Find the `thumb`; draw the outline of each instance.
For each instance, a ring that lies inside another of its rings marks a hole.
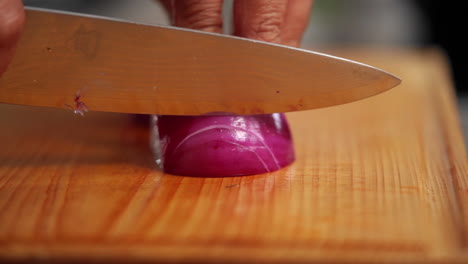
[[[6,69],[11,60],[12,60],[15,48],[25,21],[25,17],[23,5],[21,0],[4,0],[0,2],[0,74],[2,74]]]

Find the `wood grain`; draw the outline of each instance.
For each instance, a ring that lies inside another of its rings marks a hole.
[[[91,112],[82,117],[68,111],[0,105],[0,261],[25,260],[49,260],[53,261],[88,260],[116,262],[266,262],[302,263],[306,262],[389,263],[442,262],[463,263],[468,261],[468,174],[466,154],[460,129],[448,67],[443,56],[435,50],[379,50],[365,49],[330,53],[371,64],[399,75],[404,82],[392,90],[366,100],[331,108],[289,114],[297,152],[297,160],[293,165],[273,173],[233,178],[198,178],[167,175],[157,170],[148,146],[148,127],[129,115]]]

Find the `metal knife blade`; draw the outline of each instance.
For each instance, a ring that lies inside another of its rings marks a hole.
[[[26,10],[27,22],[13,62],[0,79],[0,102],[15,104],[65,108],[85,106],[92,111],[179,115],[195,115],[213,112],[230,112],[240,114],[255,114],[304,110],[325,107],[347,103],[378,94],[399,84],[401,80],[389,73],[364,64],[320,53],[234,37],[175,28],[145,25],[92,16],[30,8]]]

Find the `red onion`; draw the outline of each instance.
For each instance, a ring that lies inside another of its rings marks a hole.
[[[159,156],[158,161],[165,172],[178,175],[216,177],[257,174],[274,171],[286,166],[293,162],[295,158],[292,139],[285,114],[277,114],[252,115],[248,116],[236,115],[183,116],[155,116],[155,122],[153,143]]]

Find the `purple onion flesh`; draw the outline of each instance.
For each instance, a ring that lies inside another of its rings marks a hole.
[[[213,177],[219,177],[257,174],[275,171],[292,163],[295,158],[293,143],[288,123],[284,114],[274,113],[276,114],[250,115],[217,115],[195,116],[154,116],[155,122],[153,129],[153,146],[159,155],[158,161],[164,172],[177,175]]]

